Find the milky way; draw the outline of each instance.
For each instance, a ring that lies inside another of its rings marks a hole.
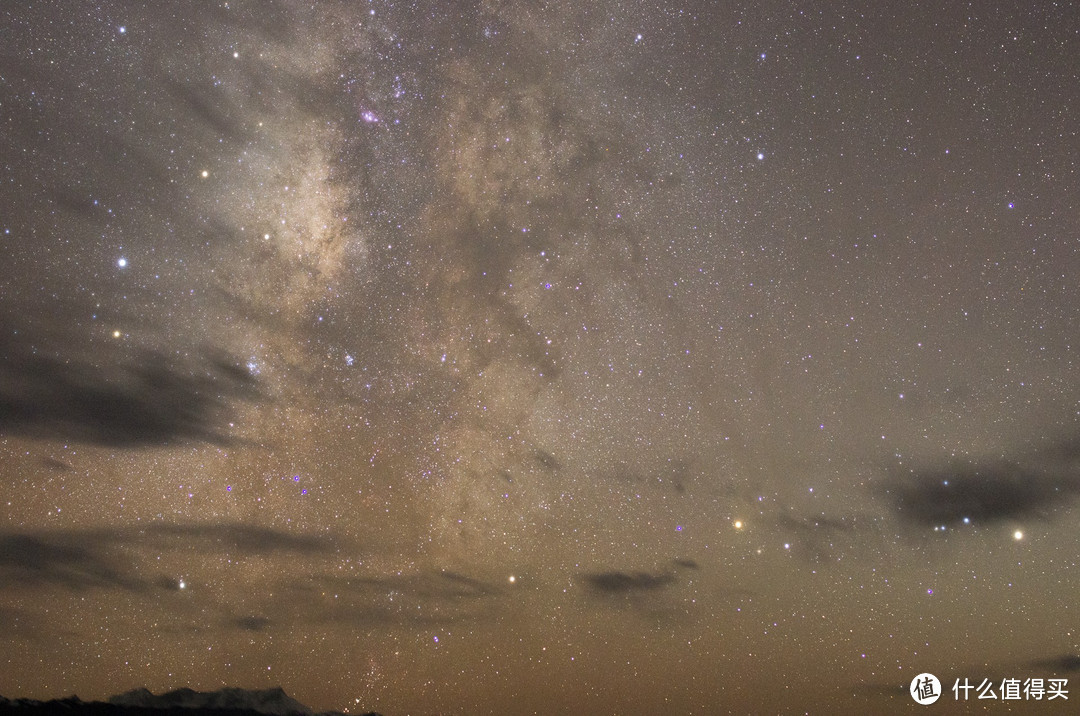
[[[933,671],[947,688],[956,678],[1067,677],[1080,645],[1067,611],[1076,594],[1079,398],[1076,338],[1080,307],[1076,188],[1077,13],[1070,5],[924,8],[864,4],[398,3],[396,2],[23,3],[0,10],[0,330],[0,693],[7,696],[100,698],[133,688],[282,687],[313,707],[398,713],[875,711],[908,708],[911,677]]]

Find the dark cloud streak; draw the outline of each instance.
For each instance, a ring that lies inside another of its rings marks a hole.
[[[248,616],[244,617],[239,617],[232,621],[232,625],[242,630],[254,632],[262,631],[266,629],[272,624],[271,620],[265,617],[257,616]]]
[[[653,591],[672,585],[674,581],[674,576],[670,574],[652,574],[645,572],[636,572],[608,571],[584,574],[586,582],[593,591],[606,594],[628,594]]]
[[[1056,673],[1071,673],[1080,671],[1080,655],[1074,654],[1064,654],[1053,657],[1032,661],[1029,665],[1042,669],[1048,669]]]
[[[196,524],[192,525],[157,525],[140,529],[136,528],[56,531],[0,534],[0,591],[34,585],[52,584],[76,590],[95,588],[113,588],[137,592],[149,591],[154,588],[169,591],[179,589],[175,579],[161,575],[149,579],[140,575],[140,563],[152,553],[193,550],[204,555],[220,553],[236,556],[254,556],[284,553],[311,555],[331,554],[336,544],[328,538],[292,534],[272,529],[233,524]]]
[[[224,428],[230,401],[254,399],[257,395],[254,382],[248,374],[221,355],[203,359],[200,364],[187,365],[156,352],[146,351],[109,368],[67,356],[77,353],[77,346],[70,345],[64,357],[44,355],[8,340],[0,344],[0,433],[128,448],[166,445],[190,441],[222,445],[233,442]],[[108,358],[122,358],[108,353]]]
[[[906,474],[895,471],[889,475],[883,489],[900,519],[906,523],[923,526],[950,525],[968,520],[976,525],[1028,518],[1049,518],[1056,508],[1067,505],[1080,493],[1080,469],[1075,440],[1062,442],[1035,454],[1017,459],[1002,459],[978,463],[948,464],[912,470]]]

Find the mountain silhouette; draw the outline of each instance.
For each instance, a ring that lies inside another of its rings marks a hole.
[[[72,716],[193,716],[200,714],[215,716],[345,716],[335,711],[317,712],[290,697],[279,687],[262,690],[250,690],[228,687],[216,691],[202,692],[184,688],[157,695],[142,687],[110,697],[107,702],[84,702],[76,696],[48,701],[0,698],[0,716],[34,716],[63,713]],[[364,716],[379,716],[374,711]]]

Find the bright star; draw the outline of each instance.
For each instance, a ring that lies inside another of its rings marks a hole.
[[[756,156],[759,161],[764,160],[765,156],[763,152],[758,152]]]
[[[1016,530],[1013,534],[1014,540],[1015,540],[1019,541],[1023,539],[1024,535],[1022,531],[1020,530]]]
[[[127,258],[122,257],[118,259],[117,263],[118,267],[122,268],[126,267],[128,263],[126,259]]]

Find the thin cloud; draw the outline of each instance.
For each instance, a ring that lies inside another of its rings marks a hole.
[[[8,340],[0,343],[0,434],[88,443],[114,447],[133,447],[166,445],[181,442],[202,442],[221,445],[232,442],[226,428],[229,403],[234,400],[251,400],[257,395],[250,374],[221,357],[207,358],[197,364],[182,364],[150,350],[122,363],[106,369],[78,359],[38,354]]]
[[[971,463],[950,463],[890,474],[882,489],[901,521],[918,526],[954,525],[958,523],[989,524],[1028,518],[1050,518],[1058,508],[1068,506],[1080,493],[1080,468],[1076,440],[1060,443],[1030,456]]]
[[[94,587],[117,587],[130,590],[139,590],[145,587],[145,582],[125,569],[114,557],[97,551],[93,545],[80,544],[78,540],[58,539],[24,534],[0,535],[0,585],[15,586],[27,586],[45,584],[55,584],[78,590]]]
[[[654,591],[669,586],[674,583],[674,575],[665,573],[653,574],[645,572],[638,572],[607,571],[584,574],[584,578],[590,589],[596,592],[606,594],[628,594]]]
[[[232,625],[242,630],[247,631],[257,632],[265,630],[272,624],[272,620],[268,618],[260,616],[245,616],[236,618],[232,621]]]
[[[1040,659],[1030,662],[1030,665],[1037,668],[1049,670],[1054,673],[1067,673],[1080,672],[1080,655],[1074,654],[1063,654],[1044,659]]]
[[[343,624],[354,627],[388,626],[405,624],[417,626],[439,626],[452,623],[494,619],[499,615],[500,598],[506,591],[488,582],[446,570],[429,570],[411,574],[393,574],[362,577],[313,576],[303,581],[293,581],[274,590],[291,594],[300,599],[266,602],[264,612],[272,617],[274,623]],[[320,600],[320,608],[314,611],[306,609],[299,611],[281,605],[292,602],[307,603]],[[326,594],[334,595],[332,599],[323,599]]]
[[[216,553],[240,556],[253,556],[284,552],[312,555],[332,553],[335,547],[334,541],[321,537],[293,534],[271,529],[233,524],[196,524],[192,525],[155,525],[143,528],[84,530],[62,530],[32,533],[0,533],[0,589],[13,589],[34,585],[54,585],[75,590],[102,588],[140,592],[152,590],[177,591],[181,588],[175,578],[165,576],[147,577],[138,568],[148,555],[171,551],[196,551],[207,555]]]

